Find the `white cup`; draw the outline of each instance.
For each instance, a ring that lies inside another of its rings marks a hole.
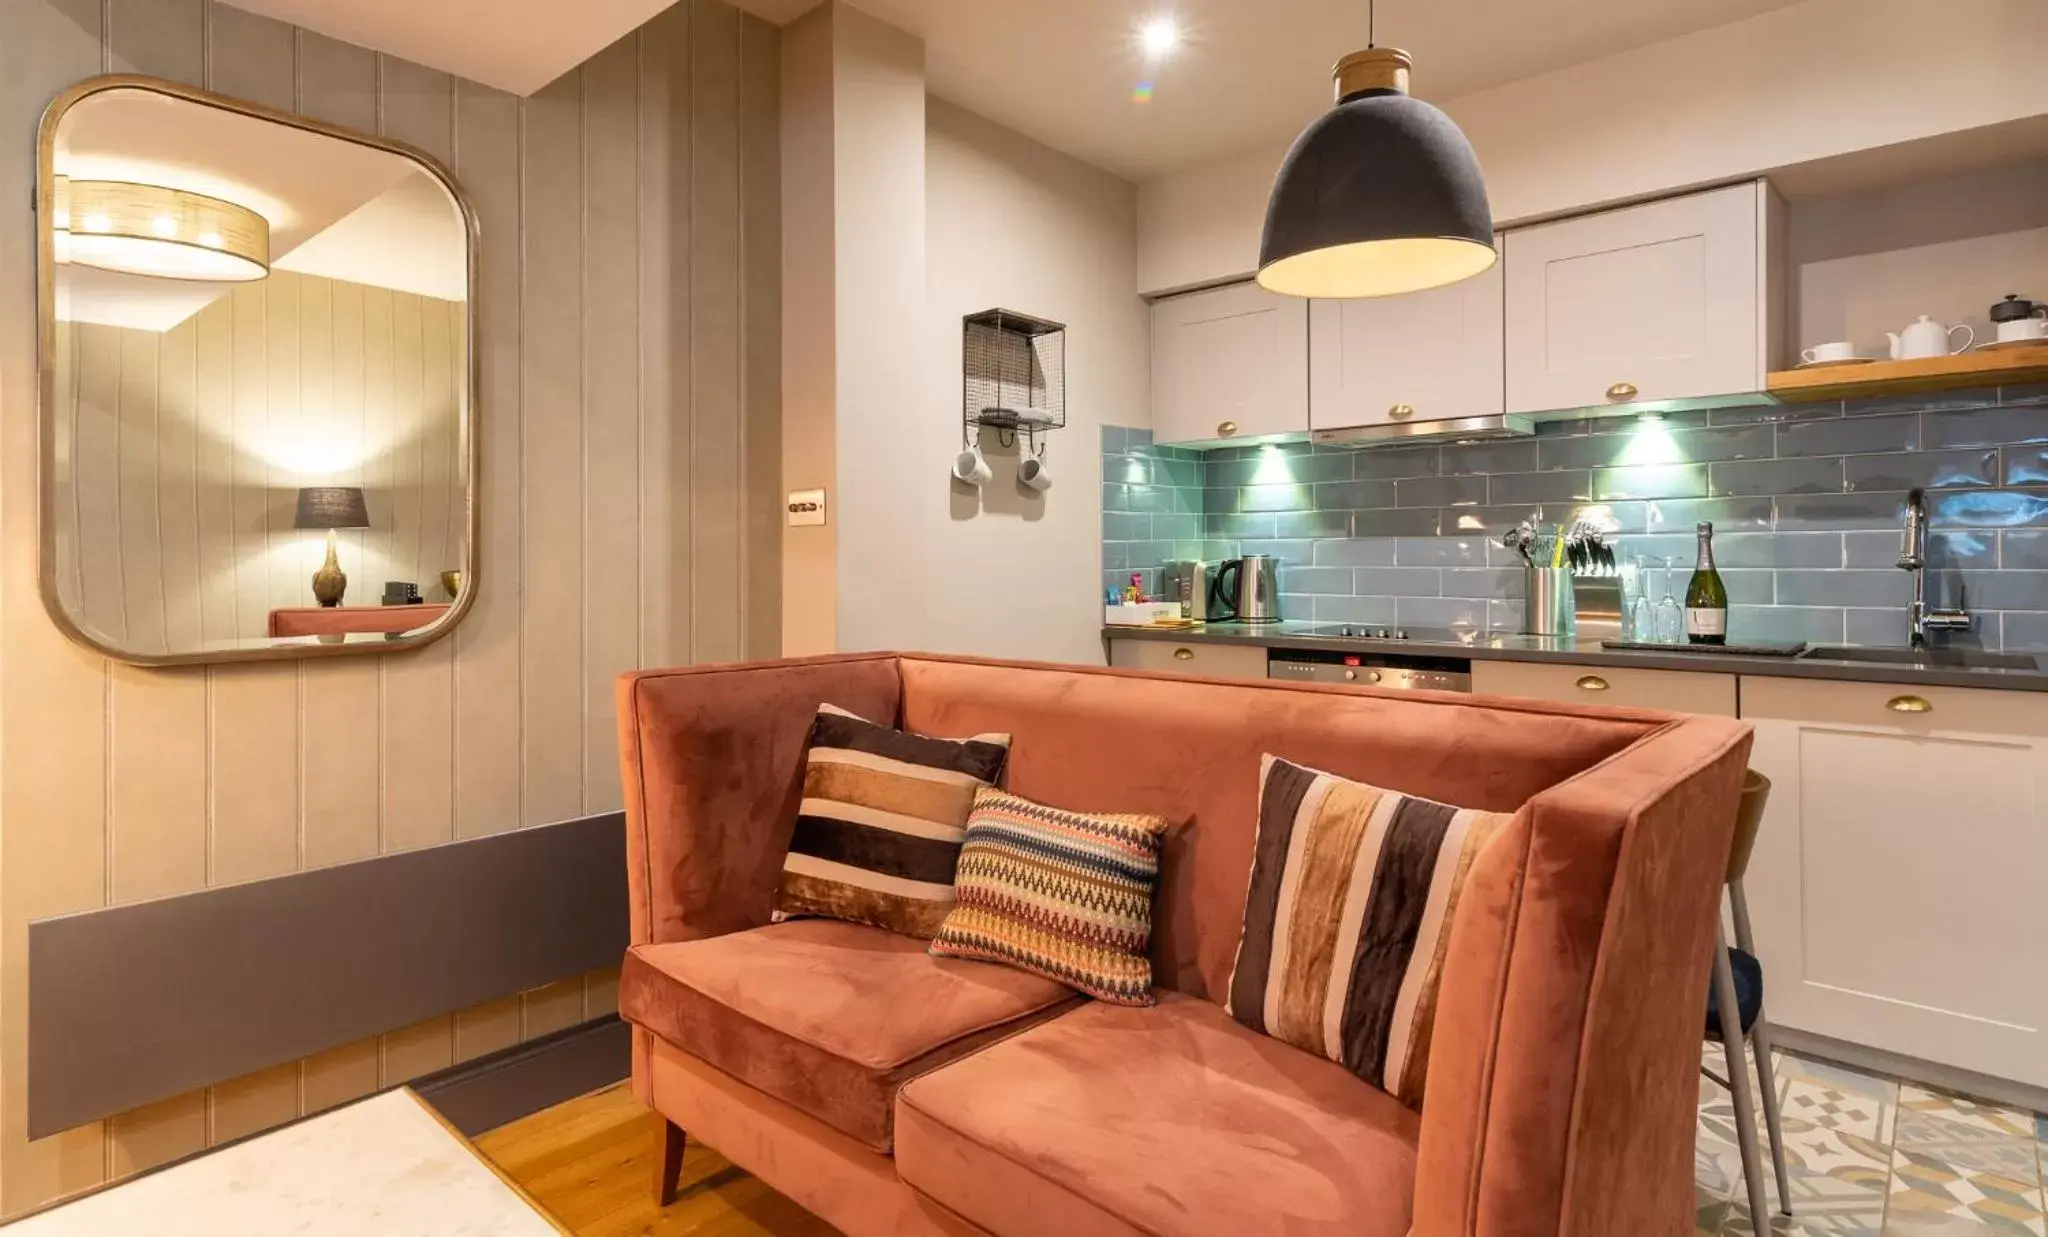
[[[1032,490],[1041,492],[1049,488],[1052,479],[1042,457],[1026,457],[1020,464],[1018,470],[1018,479],[1020,483]]]
[[[1854,343],[1849,341],[1836,341],[1816,345],[1802,351],[1801,356],[1804,362],[1811,364],[1848,361],[1858,359]]]
[[[2040,317],[2004,321],[1997,324],[1997,342],[2012,342],[2048,340],[2048,321]]]
[[[955,479],[978,488],[986,484],[992,478],[992,470],[977,445],[968,447],[957,453],[952,468],[952,474]]]

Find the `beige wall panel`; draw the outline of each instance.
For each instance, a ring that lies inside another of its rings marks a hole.
[[[269,468],[263,459],[245,446],[268,438],[270,415],[268,367],[270,281],[239,285],[232,294],[233,330],[230,362],[233,380],[230,450],[233,482],[232,557],[236,594],[237,636],[249,637],[265,629],[270,606],[268,561],[270,509]]]
[[[194,85],[203,85],[205,62],[205,30],[203,13],[208,0],[108,0],[106,7],[106,40],[113,63],[107,67],[114,71],[142,73]]]
[[[462,136],[455,169],[482,218],[499,222],[482,230],[477,311],[485,327],[478,358],[479,390],[476,417],[483,460],[476,487],[482,527],[477,556],[476,600],[452,638],[455,650],[456,834],[468,838],[520,824],[520,587],[521,369],[517,344],[520,334],[520,102],[510,95],[465,83],[457,88],[457,121]]]
[[[302,478],[286,462],[302,439],[301,384],[301,317],[304,280],[293,272],[277,271],[264,281],[267,304],[264,325],[264,372],[267,389],[262,408],[265,428],[256,448],[265,477],[263,490],[251,498],[264,512],[264,557],[268,590],[260,629],[247,634],[254,636],[267,629],[269,609],[312,602],[311,573],[300,552],[311,539],[293,528],[296,489]],[[238,440],[238,449],[248,451],[247,440]]]
[[[621,799],[613,684],[618,675],[639,665],[640,605],[639,471],[641,420],[638,363],[641,347],[637,297],[640,274],[635,242],[638,217],[637,175],[638,37],[633,35],[611,46],[588,63],[583,73],[584,261],[583,269],[584,465],[586,477],[620,478],[618,484],[591,484],[583,495],[582,542],[585,599],[582,812],[616,811]]]
[[[640,87],[639,91],[638,248],[642,269],[657,274],[641,281],[639,294],[641,431],[639,539],[640,653],[643,666],[672,664],[688,660],[689,509],[689,357],[674,341],[686,338],[691,311],[687,283],[678,277],[689,261],[689,37],[689,4],[678,4],[663,11],[639,32]]]
[[[391,559],[386,569],[391,577],[425,586],[419,574],[423,504],[421,488],[425,477],[426,390],[421,298],[400,292],[392,298],[393,396],[392,474],[387,517],[391,531]],[[374,604],[382,593],[382,581],[364,580],[359,602]]]
[[[207,18],[209,90],[289,111],[295,103],[294,31],[290,25],[216,1],[209,4]]]
[[[523,337],[523,460],[522,661],[523,820],[529,825],[578,816],[583,800],[583,616],[585,604],[605,604],[586,592],[582,563],[583,474],[581,333],[581,70],[565,76],[526,101],[525,122]]]
[[[382,134],[403,141],[446,163],[451,162],[454,149],[454,83],[450,75],[395,57],[381,54],[378,58],[382,74]]]
[[[446,1068],[452,1064],[452,1016],[440,1016],[381,1036],[381,1086],[388,1087]]]
[[[579,977],[563,980],[531,990],[521,995],[523,1012],[522,1038],[529,1040],[571,1027],[583,1021],[584,981]]]
[[[199,599],[203,634],[208,641],[233,639],[240,629],[236,566],[233,425],[234,385],[233,361],[235,313],[233,298],[221,298],[195,316],[195,386],[197,438],[197,555],[202,587]]]
[[[157,550],[163,587],[164,632],[166,648],[193,648],[203,641],[202,596],[197,479],[199,460],[196,357],[198,322],[188,319],[160,337],[157,367]]]
[[[393,655],[384,660],[383,849],[389,853],[453,840],[453,646],[439,641],[418,651]]]
[[[75,430],[72,439],[76,469],[71,497],[83,544],[110,548],[114,552],[80,556],[82,616],[88,628],[117,641],[126,640],[127,629],[122,586],[120,522],[119,425],[121,332],[115,328],[83,324],[75,329],[79,366],[76,388]]]
[[[297,36],[298,105],[302,114],[367,133],[375,133],[378,107],[376,52],[302,29]]]
[[[152,670],[112,664],[108,735],[111,778],[108,830],[111,841],[111,902],[133,902],[201,889],[207,886],[208,832],[207,797],[207,677],[204,669]]]
[[[742,566],[746,579],[743,657],[772,658],[781,653],[781,574],[778,553],[783,526],[781,373],[780,366],[781,277],[780,78],[779,32],[762,20],[749,14],[742,18],[739,59],[739,164],[741,177],[743,454],[745,459],[744,548]]]
[[[360,549],[350,584],[357,604],[374,604],[381,595],[381,581],[371,578],[392,568],[401,544],[401,532],[396,523],[393,493],[400,474],[394,450],[402,432],[398,417],[400,383],[396,366],[396,302],[401,295],[384,288],[365,287],[362,294],[363,344],[362,378],[365,449],[361,469],[370,526],[359,534]]]
[[[454,1060],[459,1063],[518,1045],[521,1038],[521,999],[516,995],[458,1011],[454,1016]]]
[[[457,552],[451,548],[450,523],[457,506],[451,492],[456,474],[454,463],[457,400],[449,302],[423,298],[419,299],[422,366],[421,487],[419,491],[419,549],[414,560],[415,579],[423,597],[431,601],[447,599],[439,581],[441,571],[461,566]]]
[[[108,1122],[109,1164],[112,1175],[118,1177],[142,1171],[207,1148],[208,1093],[199,1089],[114,1117]]]
[[[299,665],[288,662],[220,666],[212,669],[210,740],[211,827],[209,885],[225,885],[293,871],[299,864]]]
[[[379,1041],[372,1038],[334,1048],[305,1059],[303,1063],[302,1092],[302,1111],[309,1114],[349,1102],[375,1092],[379,1084]]]
[[[745,584],[742,566],[742,509],[745,471],[742,451],[739,155],[739,13],[725,5],[701,4],[692,7],[690,112],[692,131],[691,232],[689,273],[692,308],[690,334],[692,646],[692,660],[737,660],[742,654]]]
[[[154,652],[164,650],[166,610],[161,567],[162,528],[158,517],[159,471],[157,444],[157,391],[160,336],[152,332],[122,331],[120,337],[117,488],[114,498],[120,518],[119,555],[126,638],[136,648]]]
[[[380,691],[380,668],[377,660],[348,658],[307,666],[304,684],[303,745],[304,807],[302,867],[313,868],[370,857],[379,853],[382,797]]]
[[[291,1062],[217,1084],[210,1089],[209,1145],[218,1145],[284,1123],[300,1115],[301,1063]]]

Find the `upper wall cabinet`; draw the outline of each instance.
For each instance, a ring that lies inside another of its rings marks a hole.
[[[1512,231],[1506,238],[1506,405],[1509,413],[1751,395],[1763,390],[1771,361],[1778,282],[1771,266],[1782,205],[1767,183],[1759,181]]]
[[[1267,292],[1251,282],[1165,298],[1152,306],[1152,405],[1154,438],[1157,443],[1205,443],[1286,433],[1302,433],[1308,429],[1308,302]]]
[[[1310,312],[1309,428],[1323,430],[1500,414],[1503,410],[1503,268],[1500,262],[1484,274],[1446,287],[1386,298],[1313,301]]]

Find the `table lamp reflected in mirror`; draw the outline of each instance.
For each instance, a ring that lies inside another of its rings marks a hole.
[[[338,564],[336,530],[369,528],[364,490],[359,487],[337,486],[317,486],[299,488],[294,528],[301,530],[326,530],[326,560],[312,578],[313,592],[321,607],[334,607],[341,604],[348,580]]]

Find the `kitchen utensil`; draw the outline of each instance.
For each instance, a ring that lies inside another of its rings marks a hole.
[[[1856,362],[1867,359],[1857,355],[1855,344],[1850,341],[1835,341],[1815,345],[1802,351],[1801,358],[1804,364],[1817,365]]]
[[[1210,591],[1210,621],[1235,621],[1247,623],[1263,623],[1280,621],[1278,577],[1278,559],[1265,555],[1247,555],[1240,558],[1227,560],[1219,567]]]
[[[1991,306],[1988,315],[1997,328],[1999,342],[2040,338],[2039,330],[2048,325],[2040,320],[2048,317],[2048,303],[2037,302],[2009,293],[1999,302]]]
[[[1887,332],[1891,355],[1894,360],[1931,358],[1957,354],[1967,349],[1974,340],[1974,329],[1963,323],[1951,328],[1930,320],[1928,316],[1923,314],[1901,332]],[[1957,330],[1965,332],[1962,345],[1951,346],[1952,337]]]
[[[1532,567],[1525,570],[1524,630],[1529,635],[1570,637],[1573,633],[1576,611],[1573,576],[1569,569]]]

